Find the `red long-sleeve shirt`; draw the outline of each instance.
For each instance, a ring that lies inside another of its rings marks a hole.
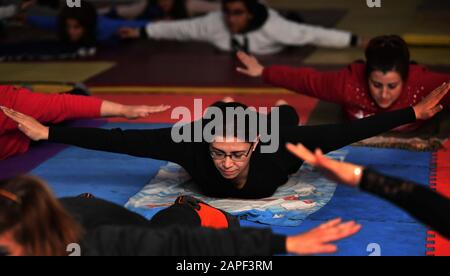
[[[102,100],[91,97],[69,95],[65,94],[51,94],[33,93],[27,89],[23,88],[19,89],[12,86],[0,86],[0,106],[4,106],[15,110],[32,117],[42,123],[47,123],[55,124],[66,120],[86,118],[96,118],[100,117]],[[29,139],[17,129],[17,123],[5,116],[3,112],[0,112],[0,160],[4,159],[15,154],[22,153],[28,150],[29,144]]]
[[[277,87],[282,87],[299,93],[342,105],[349,118],[354,119],[360,119],[381,112],[396,110],[411,106],[417,103],[439,86],[446,82],[450,81],[450,74],[446,74],[433,72],[420,65],[411,65],[409,77],[404,86],[403,92],[397,101],[387,109],[383,109],[379,107],[370,95],[368,83],[365,73],[365,64],[361,63],[353,63],[343,69],[336,71],[320,72],[311,68],[295,68],[284,66],[272,66],[266,67],[263,73],[263,79],[267,83]],[[443,100],[444,106],[450,106],[450,93]]]

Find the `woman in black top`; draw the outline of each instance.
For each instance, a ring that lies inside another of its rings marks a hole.
[[[69,144],[90,149],[127,154],[135,156],[171,161],[184,167],[206,196],[225,198],[229,197],[255,199],[272,196],[276,189],[287,182],[289,175],[297,171],[303,163],[287,151],[284,146],[280,146],[275,153],[263,154],[258,150],[262,145],[257,138],[245,139],[236,138],[233,142],[219,142],[215,139],[212,143],[202,142],[174,142],[172,136],[172,128],[149,130],[124,130],[117,129],[109,130],[90,128],[45,127],[31,117],[3,108],[6,115],[17,122],[21,130],[33,140],[48,140],[52,142]],[[439,103],[448,91],[447,85],[442,85],[413,107],[391,112],[387,112],[363,119],[341,124],[314,126],[298,126],[298,116],[293,108],[285,105],[280,107],[279,144],[292,143],[302,143],[309,149],[321,148],[325,152],[329,152],[400,126],[420,120],[427,120],[443,109]],[[232,103],[217,105],[223,111],[228,107],[238,107],[243,105]],[[234,120],[225,123],[224,128],[236,128]],[[202,120],[186,125],[193,129]]]
[[[450,200],[422,185],[392,177],[382,175],[370,169],[348,163],[339,162],[325,157],[319,149],[314,153],[311,152],[302,145],[295,146],[289,143],[288,149],[294,154],[309,164],[318,168],[334,181],[348,185],[378,196],[387,200],[398,206],[408,212],[417,219],[435,230],[445,237],[450,238]]]
[[[0,182],[0,256],[48,256],[73,254],[86,256],[111,255],[136,256],[134,255],[209,256],[267,256],[275,254],[291,253],[304,255],[336,252],[336,246],[330,243],[348,237],[359,231],[360,226],[354,222],[343,223],[338,219],[322,225],[306,233],[287,237],[274,234],[271,230],[234,228],[219,230],[195,227],[195,221],[188,227],[182,226],[176,221],[166,221],[166,227],[160,225],[156,228],[144,218],[120,206],[96,198],[67,198],[59,200],[53,197],[46,184],[37,178],[27,177],[16,177],[18,178]],[[166,220],[171,218],[166,216]]]

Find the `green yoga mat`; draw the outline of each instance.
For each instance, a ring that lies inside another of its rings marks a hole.
[[[0,63],[0,82],[20,82],[24,83],[43,82],[60,82],[64,83],[69,82],[82,82],[113,67],[115,63],[109,62],[24,62],[22,63],[12,62],[10,63]]]

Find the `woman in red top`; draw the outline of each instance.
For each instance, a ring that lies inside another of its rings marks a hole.
[[[397,110],[414,105],[421,100],[437,87],[450,80],[450,74],[445,74],[429,71],[423,66],[411,64],[409,50],[405,41],[397,35],[375,37],[369,44],[366,50],[366,63],[357,62],[337,71],[320,72],[311,68],[304,67],[300,68],[295,68],[284,66],[275,66],[263,67],[257,59],[242,52],[238,53],[238,57],[246,67],[236,69],[242,73],[254,77],[262,77],[265,82],[274,86],[281,87],[303,94],[342,105],[349,118],[354,119],[360,119],[380,112]],[[450,95],[446,95],[442,102],[444,106],[450,106]]]
[[[131,119],[148,116],[153,113],[161,112],[168,109],[168,106],[128,106],[106,101],[92,97],[81,96],[65,94],[49,94],[35,93],[23,88],[16,88],[13,86],[0,86],[0,106],[17,109],[41,122],[46,122],[52,124],[56,124],[68,120],[86,118],[111,117],[115,116],[124,117]],[[30,139],[21,133],[17,125],[9,119],[1,111],[0,116],[0,161],[14,155],[26,152],[30,145]]]

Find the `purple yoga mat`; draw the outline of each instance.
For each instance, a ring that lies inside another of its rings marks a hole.
[[[27,153],[19,155],[0,161],[0,180],[10,178],[18,175],[27,173],[32,170],[38,166],[42,163],[54,156],[69,146],[66,145],[47,143],[41,143],[31,147]],[[78,120],[67,124],[67,126],[74,127],[100,127],[108,122],[104,120]]]

